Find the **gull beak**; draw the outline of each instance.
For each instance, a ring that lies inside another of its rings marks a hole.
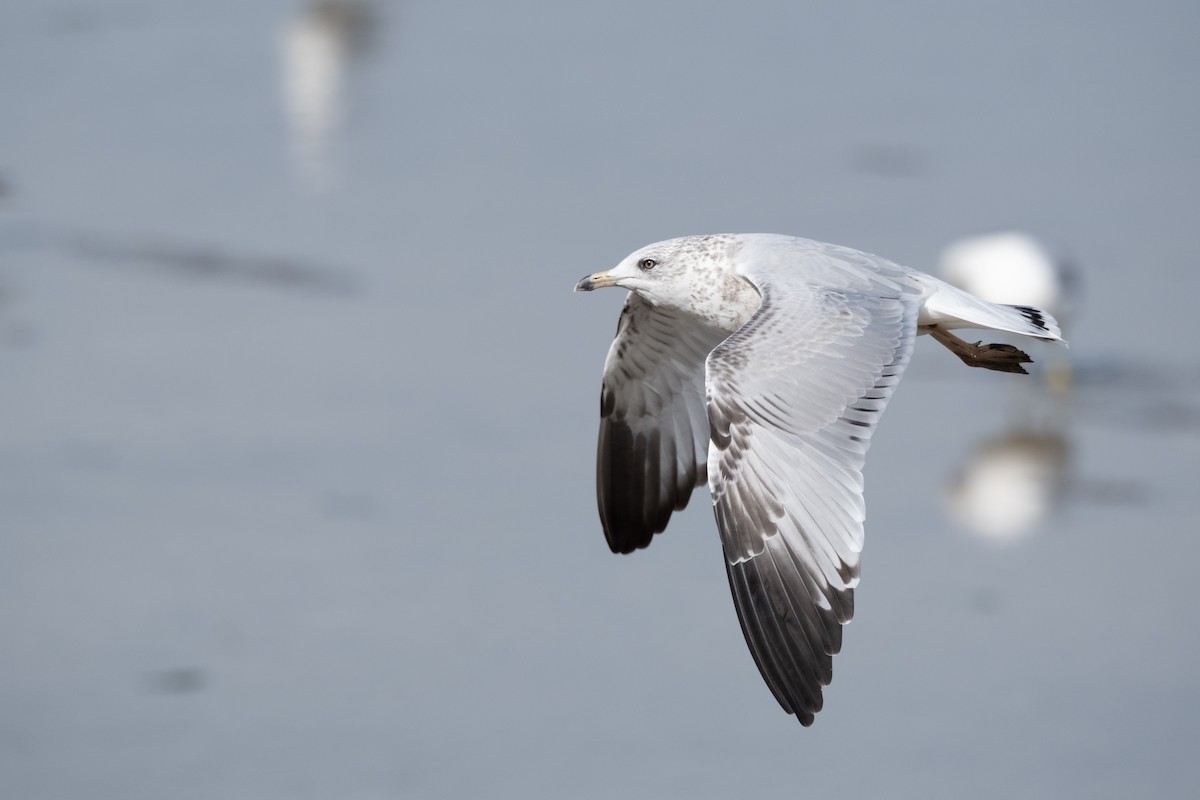
[[[619,279],[611,276],[606,272],[599,272],[586,277],[577,283],[574,289],[575,292],[586,291],[591,291],[594,289],[620,285],[618,283]]]

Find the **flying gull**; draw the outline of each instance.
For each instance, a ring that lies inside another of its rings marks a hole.
[[[575,291],[617,286],[630,290],[604,367],[597,466],[598,511],[610,549],[625,554],[646,546],[688,500],[694,486],[707,481],[726,560],[727,575],[745,639],[764,680],[782,707],[807,727],[822,706],[822,687],[832,681],[832,656],[841,650],[841,627],[851,619],[865,520],[862,470],[871,435],[911,355],[916,335],[929,334],[970,366],[1023,374],[1030,357],[1012,345],[971,343],[949,332],[955,328],[979,328],[1062,342],[1055,319],[1037,308],[988,303],[933,277],[854,249],[771,233],[680,237],[643,247],[609,270],[583,278]]]

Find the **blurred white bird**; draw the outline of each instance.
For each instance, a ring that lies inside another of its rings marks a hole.
[[[375,18],[370,6],[360,0],[318,0],[284,26],[281,39],[283,70],[283,95],[289,123],[292,155],[303,178],[311,188],[325,189],[332,176],[328,155],[329,141],[340,125],[344,114],[343,100],[345,73],[350,59],[363,51]]]
[[[1023,232],[1010,231],[987,234],[961,239],[947,246],[941,254],[939,272],[944,280],[980,298],[994,303],[1031,305],[1049,311],[1064,329],[1068,329],[1078,292],[1078,276],[1073,266],[1064,259],[1056,257],[1035,238]],[[1061,353],[1048,363],[1043,373],[1047,386],[1054,391],[1065,391],[1072,381],[1068,355]]]
[[[1052,255],[1041,243],[1027,233],[1013,231],[995,233],[961,239],[945,247],[940,260],[940,274],[944,280],[989,302],[1009,304],[1030,304],[1051,312],[1061,323],[1069,308],[1075,280],[1074,269],[1065,261]]]

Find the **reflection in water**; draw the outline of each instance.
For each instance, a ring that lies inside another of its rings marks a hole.
[[[965,464],[951,478],[948,494],[950,509],[959,522],[982,537],[998,540],[1013,540],[1028,534],[1057,508],[1063,496],[1069,468],[1069,448],[1066,436],[1059,433],[1018,430],[1006,435],[984,441],[978,445]]]
[[[950,509],[959,522],[983,537],[1009,541],[1029,533],[1060,504],[1068,481],[1069,447],[1064,418],[1073,376],[1067,351],[1059,348],[1044,348],[1035,372],[1041,382],[1014,387],[1019,393],[1013,397],[1023,421],[1013,426],[1007,434],[980,442],[965,464],[951,477],[948,489]],[[940,274],[945,280],[991,302],[1034,306],[1053,313],[1065,331],[1075,288],[1074,270],[1053,256],[1037,240],[1022,232],[1004,232],[962,239],[946,247],[940,261]]]
[[[336,176],[328,150],[344,116],[344,84],[347,68],[351,61],[366,52],[377,18],[371,6],[362,0],[318,0],[306,8],[299,16],[285,23],[282,33],[283,95],[289,126],[290,154],[301,178],[310,190],[325,190]]]
[[[1049,381],[1042,385],[1023,381],[1012,396],[1018,418],[1008,433],[981,441],[947,482],[948,509],[958,522],[980,537],[1006,541],[1018,539],[1034,531],[1064,503],[1105,506],[1147,503],[1151,490],[1141,475],[1121,474],[1121,464],[1089,462],[1088,468],[1102,470],[1101,474],[1076,474],[1070,457],[1071,439],[1067,431],[1068,411],[1073,422],[1115,430],[1135,430],[1173,437],[1194,436],[1200,429],[1200,366],[1124,361],[1107,354],[1102,362],[1077,364],[1070,386]]]

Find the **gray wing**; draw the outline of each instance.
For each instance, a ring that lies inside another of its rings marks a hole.
[[[600,517],[609,546],[614,552],[628,553],[648,545],[654,534],[664,530],[673,511],[684,508],[694,487],[705,480],[705,463],[709,434],[704,398],[704,362],[710,352],[728,333],[696,325],[673,312],[656,308],[632,292],[625,304],[604,368],[597,462],[597,494]]]
[[[808,726],[822,706],[822,687],[832,680],[832,657],[841,647],[841,626],[853,616],[853,587],[857,584],[864,518],[862,469],[871,434],[909,358],[915,337],[919,297],[889,280],[881,280],[875,290],[838,291],[775,283],[768,277],[747,275],[761,291],[764,301],[754,317],[713,351],[707,361],[707,403],[712,438],[708,460],[708,479],[726,557],[727,573],[744,636],[764,679],[783,708]]]

